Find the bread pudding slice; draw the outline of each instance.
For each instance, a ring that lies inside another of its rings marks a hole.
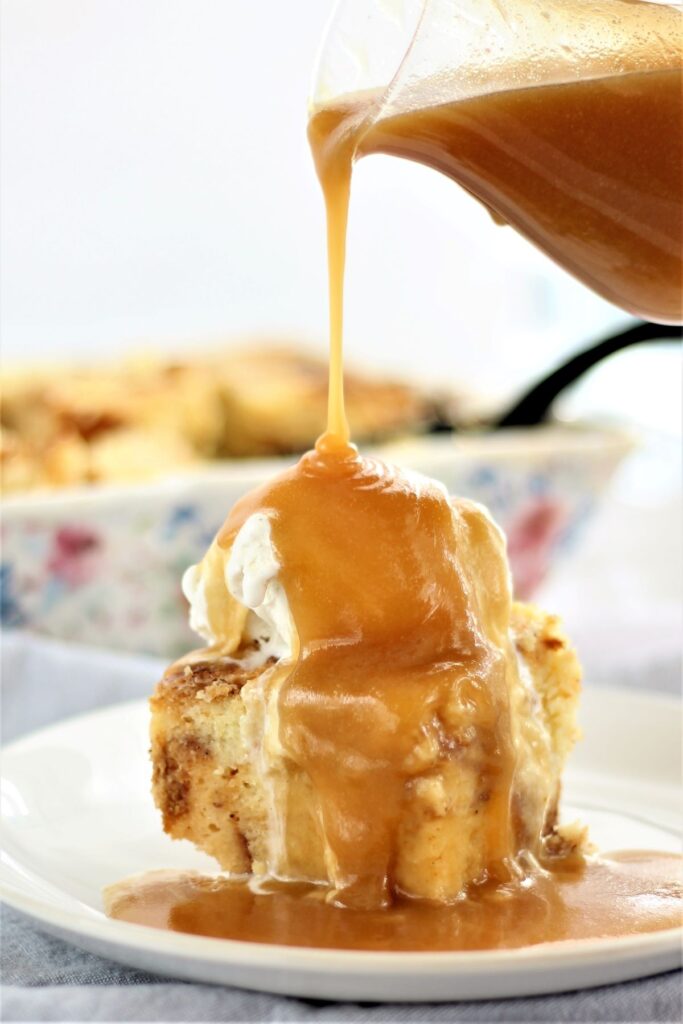
[[[190,839],[229,872],[263,874],[269,861],[275,828],[269,806],[273,796],[265,773],[261,771],[253,718],[261,690],[278,667],[274,657],[258,668],[249,667],[254,655],[254,642],[226,658],[209,649],[192,653],[169,668],[151,697],[152,725],[153,793],[167,832],[175,838]],[[530,846],[541,813],[544,851],[549,855],[566,854],[582,840],[581,831],[563,830],[557,825],[561,770],[577,737],[576,714],[580,685],[580,665],[557,619],[530,605],[517,603],[512,606],[511,634],[523,684],[515,695],[519,770],[513,803],[521,843],[528,824]],[[482,782],[476,742],[466,743],[466,725],[456,720],[439,725],[443,732],[440,753],[407,784],[398,837],[395,885],[406,894],[440,900],[454,899],[471,881],[480,879],[484,868],[484,834],[487,794]],[[293,852],[298,878],[319,882],[329,882],[322,834],[311,782],[298,772],[288,796],[297,849]]]

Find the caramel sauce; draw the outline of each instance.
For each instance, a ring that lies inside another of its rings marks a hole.
[[[328,203],[328,220],[333,228],[330,245],[339,258],[343,250],[335,239],[343,233],[351,160],[373,153],[392,154],[426,164],[453,178],[560,264],[606,298],[632,312],[660,322],[681,322],[683,271],[683,97],[679,55],[671,67],[566,83],[508,90],[392,116],[381,109],[381,97],[370,95],[344,100],[314,113],[308,130]]]
[[[587,864],[579,871],[536,874],[525,886],[500,887],[489,883],[472,889],[467,898],[448,905],[400,898],[388,909],[360,911],[340,908],[325,901],[313,886],[273,885],[256,892],[247,883],[189,873],[155,872],[111,886],[105,895],[108,915],[119,920],[194,935],[291,946],[380,951],[423,951],[427,952],[508,949],[571,939],[595,939],[647,933],[680,926],[682,919],[682,895],[679,858],[648,853],[619,853]]]
[[[265,700],[276,703],[279,741],[293,775],[301,773],[312,782],[326,852],[327,872],[345,905],[378,906],[389,902],[402,883],[395,871],[410,779],[441,768],[447,743],[446,772],[458,772],[466,758],[477,757],[482,825],[486,830],[481,874],[507,882],[516,868],[510,865],[522,847],[537,854],[547,804],[529,810],[523,825],[512,820],[517,750],[509,706],[519,684],[509,633],[511,598],[504,543],[499,531],[477,506],[465,501],[451,502],[439,484],[359,455],[351,447],[342,454],[325,449],[305,455],[298,465],[237,502],[217,539],[227,552],[238,530],[253,513],[267,514],[299,646],[294,658],[272,674]],[[279,831],[287,845],[267,870],[276,876],[299,877],[296,845],[300,828],[287,816],[287,799],[295,800],[296,782],[277,794]]]

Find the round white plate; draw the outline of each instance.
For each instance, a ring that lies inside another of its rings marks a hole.
[[[231,984],[258,990],[312,998],[391,1001],[435,1001],[519,996],[594,986],[674,969],[680,962],[681,930],[610,940],[557,943],[510,951],[423,954],[340,951],[280,947],[191,936],[108,920],[102,912],[101,888],[130,874],[161,867],[215,870],[215,864],[185,843],[173,843],[163,832],[150,798],[146,704],[139,702],[116,706],[61,723],[15,742],[4,752],[2,780],[4,830],[0,877],[0,896],[10,905],[35,919],[41,927],[95,953],[150,971],[199,981]],[[589,688],[584,692],[582,717],[585,737],[573,759],[565,787],[565,818],[579,817],[589,824],[594,841],[604,850],[623,848],[678,850],[680,735],[678,702],[667,698]]]

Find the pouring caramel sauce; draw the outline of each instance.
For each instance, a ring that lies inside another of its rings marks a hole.
[[[381,113],[381,99],[371,93],[342,100],[314,112],[309,125],[309,136],[328,203],[330,272],[334,310],[340,301],[334,290],[343,251],[352,161],[373,153],[391,154],[426,164],[454,179],[487,205],[497,219],[506,221],[605,298],[634,313],[659,322],[680,322],[683,314],[683,91],[679,59],[674,67],[559,84],[513,89],[395,115]]]
[[[534,828],[516,812],[517,742],[509,704],[517,663],[509,648],[510,597],[504,546],[494,526],[467,502],[454,502],[434,483],[359,455],[351,441],[344,408],[342,356],[344,263],[353,160],[371,153],[391,153],[427,163],[451,176],[604,295],[661,320],[680,318],[681,138],[668,130],[680,107],[680,71],[669,70],[514,91],[376,120],[376,96],[359,97],[313,113],[308,130],[327,206],[330,298],[330,387],[327,431],[298,465],[236,503],[216,541],[227,555],[239,529],[253,513],[267,513],[296,633],[293,656],[271,673],[267,698],[276,704],[279,742],[296,770],[277,794],[282,843],[268,881],[205,877],[194,873],[155,872],[111,886],[105,897],[108,915],[120,920],[193,934],[250,941],[346,949],[444,951],[512,948],[558,940],[613,937],[672,928],[681,924],[680,857],[644,852],[547,858],[540,839],[546,806],[539,806]],[[396,854],[403,795],[426,739],[452,700],[481,743],[481,788],[486,804],[484,871],[455,901],[408,898],[403,892]],[[299,865],[295,794],[301,777],[313,780],[326,846],[324,869],[333,887],[275,880],[296,878]]]

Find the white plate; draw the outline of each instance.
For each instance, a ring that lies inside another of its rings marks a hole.
[[[110,708],[61,723],[13,743],[5,752],[2,783],[4,836],[0,875],[0,895],[10,905],[34,918],[44,929],[95,953],[150,971],[200,981],[232,984],[258,990],[314,998],[392,1001],[435,1001],[518,996],[594,986],[674,969],[680,962],[680,930],[609,940],[558,943],[510,951],[423,954],[338,951],[280,947],[191,936],[108,920],[102,912],[101,887],[130,874],[158,867],[191,867],[214,870],[215,864],[185,843],[174,843],[163,834],[150,797],[146,705],[138,702]],[[565,817],[579,816],[590,825],[593,838],[602,848],[679,849],[679,703],[666,698],[588,688],[583,701],[584,738],[566,782]]]

